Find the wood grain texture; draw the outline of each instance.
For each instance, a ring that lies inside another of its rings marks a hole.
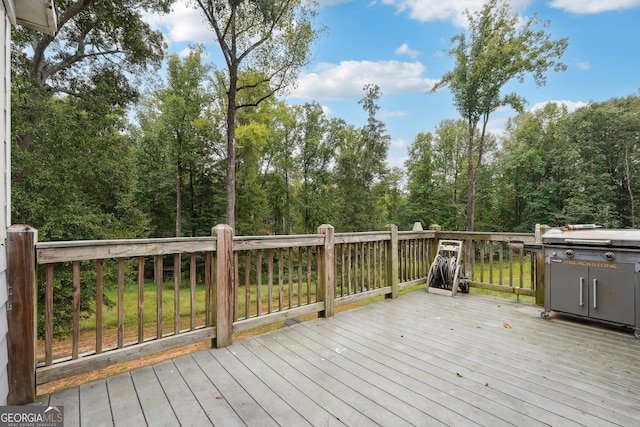
[[[636,426],[640,409],[640,343],[628,330],[558,315],[547,321],[540,318],[541,307],[479,294],[459,294],[453,298],[417,291],[337,314],[330,318],[319,318],[232,343],[229,347],[202,351],[86,385],[39,397],[38,404],[65,404],[66,425],[90,425],[93,417],[105,419],[105,403],[95,403],[108,393],[113,425],[181,425],[316,426],[439,426],[545,426]]]

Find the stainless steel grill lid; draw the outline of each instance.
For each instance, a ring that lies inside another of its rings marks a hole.
[[[567,230],[559,228],[553,228],[544,233],[542,237],[543,244],[554,244],[590,246],[632,247],[640,248],[640,229],[594,229],[572,230]]]

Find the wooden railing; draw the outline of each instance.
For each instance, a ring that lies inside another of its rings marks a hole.
[[[464,240],[473,247],[467,275],[473,286],[534,296],[539,287],[541,264],[534,253],[539,248],[531,234],[490,234],[415,230],[400,233],[393,224],[379,232],[335,234],[331,225],[320,226],[318,234],[285,236],[235,237],[228,226],[214,226],[212,237],[107,241],[47,242],[34,244],[38,232],[28,228],[10,229],[8,241],[9,273],[14,270],[13,287],[39,289],[45,298],[21,316],[35,322],[37,311],[45,330],[39,339],[31,338],[24,351],[37,354],[30,370],[33,384],[20,383],[27,396],[21,400],[27,403],[36,385],[203,340],[210,340],[215,347],[230,345],[234,333],[308,314],[330,317],[337,306],[382,295],[393,299],[404,288],[426,283],[430,265],[440,238]],[[36,264],[20,256],[30,250],[35,254]],[[21,322],[9,315],[10,322]]]
[[[542,285],[544,281],[544,259],[542,251],[542,246],[536,239],[535,234],[527,233],[490,233],[468,232],[444,232],[440,231],[436,234],[438,239],[450,239],[463,241],[465,245],[471,245],[471,251],[473,255],[465,267],[465,274],[473,287],[508,293],[535,297],[537,303],[542,304],[544,299],[544,289]]]

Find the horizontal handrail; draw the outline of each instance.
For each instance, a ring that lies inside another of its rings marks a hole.
[[[323,233],[302,235],[232,236],[227,247],[220,248],[220,235],[203,237],[39,242],[34,247],[42,287],[46,289],[45,304],[35,309],[44,312],[46,338],[39,343],[37,381],[41,383],[84,372],[96,367],[124,361],[199,340],[220,338],[220,307],[220,280],[230,280],[229,295],[223,298],[232,305],[228,327],[237,332],[313,313],[332,315],[333,307],[377,296],[396,296],[399,289],[426,283],[429,269],[439,239],[461,240],[472,244],[470,265],[465,266],[471,285],[510,292],[520,288],[522,296],[536,293],[538,275],[534,253],[542,247],[531,233],[503,233],[459,232],[428,230],[400,231],[389,225],[385,231],[354,233]],[[73,311],[71,343],[59,350],[54,336],[54,301],[61,301],[61,294],[67,294]],[[81,330],[81,308],[86,311],[86,296],[91,294],[95,329]],[[114,309],[102,308],[108,296],[115,304]],[[106,324],[106,315],[117,314],[112,327]],[[124,304],[137,306],[125,314]],[[106,336],[116,333],[113,339]]]

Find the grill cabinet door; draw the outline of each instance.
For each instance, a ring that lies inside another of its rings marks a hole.
[[[603,268],[597,268],[591,267],[589,270],[589,316],[593,318],[614,322],[633,325],[635,321],[634,315],[635,309],[634,273],[632,264],[618,264],[619,269],[615,270]]]
[[[588,316],[589,312],[588,301],[588,289],[587,284],[589,277],[589,268],[585,266],[571,265],[552,262],[548,266],[550,269],[550,278],[553,283],[550,287],[550,295],[549,308],[555,310],[578,315]]]

